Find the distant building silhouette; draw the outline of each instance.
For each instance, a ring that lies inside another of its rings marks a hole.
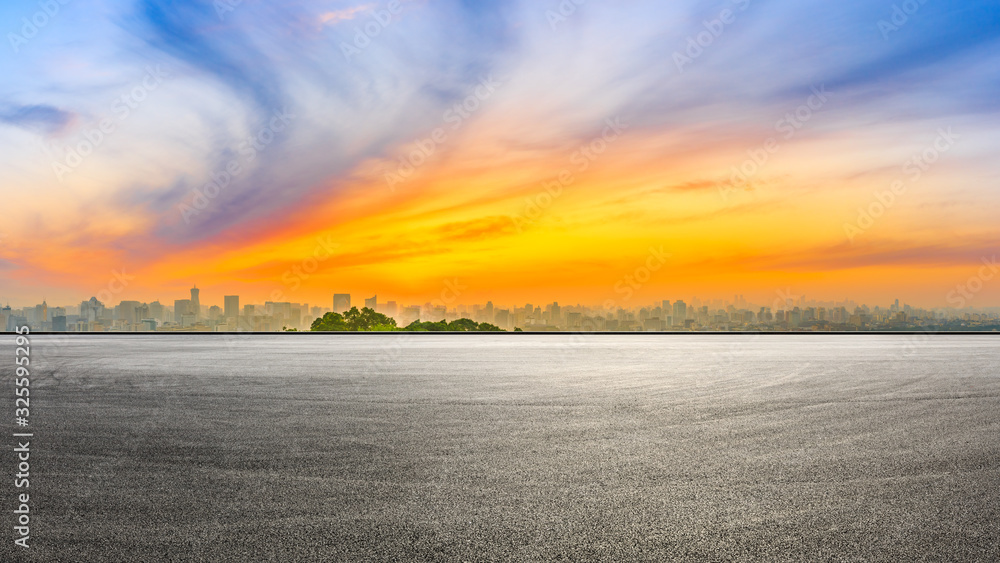
[[[228,323],[230,319],[238,319],[239,315],[239,296],[235,295],[231,295],[229,296],[224,296],[224,312],[223,314]]]
[[[200,318],[201,313],[200,298],[200,290],[195,286],[190,290],[191,296],[190,303],[191,301],[191,312],[194,316],[196,321]]]

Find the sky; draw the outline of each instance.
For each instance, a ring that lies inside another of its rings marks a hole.
[[[924,307],[955,306],[954,290],[964,290],[963,306],[1000,306],[997,209],[1000,202],[1000,3],[983,1],[890,0],[528,1],[399,0],[391,2],[255,0],[187,1],[52,0],[0,3],[4,42],[0,49],[0,302],[74,304],[97,294],[119,300],[172,302],[197,283],[204,303],[222,303],[222,295],[239,294],[243,302],[290,301],[330,306],[333,292],[418,304],[426,301],[643,305],[663,299],[730,298],[736,293],[765,304],[782,294],[879,304],[896,300]]]

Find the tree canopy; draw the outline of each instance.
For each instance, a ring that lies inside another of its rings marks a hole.
[[[355,307],[342,315],[334,312],[328,313],[313,322],[311,326],[311,331],[319,332],[378,331],[440,332],[506,332],[497,326],[487,323],[477,323],[470,319],[464,318],[455,320],[449,323],[445,320],[434,322],[422,322],[418,320],[403,328],[397,327],[396,321],[392,318],[368,308],[359,309]]]
[[[436,322],[425,322],[415,321],[402,330],[413,332],[506,332],[496,326],[488,323],[477,323],[471,319],[463,318],[450,322],[443,320]]]
[[[366,307],[359,311],[356,306],[343,314],[333,312],[325,314],[322,318],[316,319],[311,326],[311,331],[323,331],[327,332],[338,331],[392,331],[397,329],[395,320],[385,315]]]

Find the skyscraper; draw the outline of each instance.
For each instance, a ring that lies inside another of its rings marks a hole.
[[[164,308],[162,304],[157,300],[149,304],[149,313],[150,317],[159,321],[165,321],[164,312]]]
[[[675,326],[683,326],[685,320],[687,316],[687,311],[686,304],[683,300],[679,300],[674,303],[673,308],[673,322]]]
[[[237,319],[239,315],[239,296],[232,295],[230,296],[224,296],[224,317],[227,319]]]
[[[350,294],[334,294],[333,303],[333,312],[339,313],[343,313],[351,309],[351,298]]]
[[[240,330],[255,330],[256,316],[256,306],[248,304],[243,306],[243,312],[239,324]]]
[[[197,321],[200,317],[201,312],[200,305],[200,291],[196,286],[191,289],[191,312],[194,316]]]
[[[192,300],[174,300],[174,319],[176,323],[181,324],[185,315],[192,315]]]
[[[369,308],[373,310],[377,310],[377,295],[376,295],[371,298],[367,299],[365,299],[365,308]]]
[[[80,317],[87,322],[95,322],[101,319],[104,313],[104,304],[97,300],[96,297],[92,297],[90,300],[82,302],[80,305]]]
[[[142,305],[142,303],[135,301],[122,301],[115,308],[115,318],[123,322],[128,325],[135,325],[141,320],[141,316],[138,315],[137,311]]]

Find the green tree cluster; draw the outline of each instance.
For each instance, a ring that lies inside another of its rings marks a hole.
[[[321,318],[315,320],[311,326],[311,331],[322,331],[326,332],[341,331],[392,331],[397,330],[396,321],[392,318],[366,307],[359,311],[357,307],[353,307],[343,315],[334,312],[328,313]]]
[[[376,312],[369,308],[358,309],[354,307],[342,315],[334,312],[328,313],[313,322],[310,330],[316,332],[351,332],[398,331],[421,332],[506,332],[497,326],[487,323],[478,323],[469,319],[458,319],[449,323],[444,320],[437,322],[424,322],[416,321],[403,328],[397,327],[395,319]]]
[[[476,323],[475,321],[465,318],[461,318],[449,323],[444,320],[436,322],[424,322],[416,321],[407,326],[402,330],[413,332],[506,332],[493,324],[485,323]]]

